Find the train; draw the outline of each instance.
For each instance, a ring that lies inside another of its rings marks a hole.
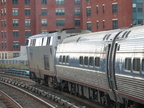
[[[134,27],[126,28],[111,30],[96,32],[89,32],[75,29],[69,30],[64,30],[52,33],[48,33],[47,35],[39,35],[31,36],[28,40],[27,51],[29,68],[30,72],[30,78],[36,82],[48,85],[49,87],[58,88],[63,91],[66,91],[76,96],[83,97],[94,102],[100,103],[104,105],[108,108],[144,108],[144,25]],[[80,32],[73,35],[69,35],[75,30]]]
[[[9,69],[4,72],[4,73],[8,74],[17,75],[29,77],[29,71],[27,70],[15,69]]]

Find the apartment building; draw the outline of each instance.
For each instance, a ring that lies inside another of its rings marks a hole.
[[[65,28],[78,28],[91,30],[93,32],[114,29],[126,27],[130,27],[133,23],[133,25],[142,24],[143,22],[143,1],[141,0],[0,0],[0,33],[0,59],[7,59],[17,57],[20,55],[20,46],[24,46],[26,41],[29,36],[41,33],[47,33],[51,31],[54,31]]]

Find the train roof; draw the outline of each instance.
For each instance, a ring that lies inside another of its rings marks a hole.
[[[112,36],[109,36],[109,39],[106,40],[110,40],[113,39],[114,36],[112,35],[110,34],[114,34],[117,33],[121,31],[121,29],[115,29],[117,30],[112,30],[104,31],[96,32],[84,34],[82,34],[75,36],[66,38],[62,43],[63,44],[68,43],[72,43],[76,42],[79,43],[77,42],[91,41],[103,41],[105,36],[108,35],[106,36],[110,35]]]
[[[118,39],[131,38],[144,38],[144,35],[140,35],[143,34],[144,34],[144,25],[140,26],[136,26],[128,28],[119,29],[104,31],[90,33],[77,35],[78,36],[68,37],[62,42],[62,44],[71,43],[76,43],[88,41],[109,41],[113,40],[113,39],[118,32],[121,32],[118,37]]]
[[[33,39],[46,37],[54,36],[59,32],[55,32],[53,33],[40,34],[37,34],[29,37],[29,39]]]
[[[33,39],[46,37],[57,36],[59,35],[57,34],[61,35],[64,35],[64,33],[67,34],[71,35],[69,36],[74,36],[79,34],[90,33],[90,31],[88,30],[80,29],[72,28],[68,28],[66,29],[62,29],[58,31],[55,31],[43,34],[37,34],[29,37],[29,39]]]

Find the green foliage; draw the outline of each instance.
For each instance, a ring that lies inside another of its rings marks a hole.
[[[11,69],[9,68],[17,69],[21,69],[28,70],[28,66],[27,66],[20,64],[0,64],[0,68],[3,69]]]

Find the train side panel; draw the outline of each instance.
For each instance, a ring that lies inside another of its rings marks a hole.
[[[116,72],[116,77],[118,93],[119,94],[123,97],[140,103],[144,103],[144,67],[144,42],[143,44],[144,40],[144,29],[141,27],[137,28],[139,29],[136,28],[133,30],[130,29],[131,33],[123,40],[118,42],[119,46],[119,48],[116,52],[116,62],[115,66]]]

